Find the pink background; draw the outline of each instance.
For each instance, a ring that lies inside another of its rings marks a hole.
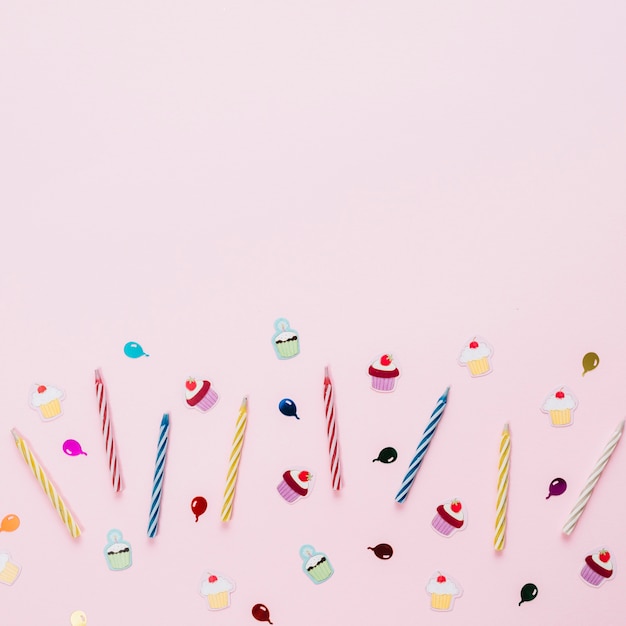
[[[335,624],[613,623],[626,586],[623,483],[626,450],[619,446],[571,538],[560,530],[597,457],[624,414],[624,175],[626,168],[624,3],[606,2],[324,2],[50,2],[4,0],[0,18],[0,134],[2,230],[0,423],[0,515],[19,514],[23,524],[0,542],[23,570],[13,587],[0,585],[2,623],[66,625],[73,610],[85,610],[90,624],[256,624],[249,611],[256,602],[266,603],[277,626]],[[80,540],[72,540],[17,452],[8,430],[15,425],[27,439],[85,527]],[[103,367],[127,490],[117,498],[110,488],[93,387],[93,369]],[[507,546],[501,555],[492,549],[499,437],[507,420],[513,434]],[[330,365],[335,384],[345,489],[331,492],[321,395],[324,365]],[[219,514],[235,418],[244,393],[251,399],[233,520],[223,526]],[[451,384],[450,403],[406,503],[397,506],[393,499],[436,399]],[[159,535],[148,541],[146,530],[159,421],[166,410],[172,422]],[[556,430],[539,410],[545,396],[561,384],[572,388],[579,402],[573,426]],[[424,586],[438,568],[458,580],[465,592],[449,615],[432,613]],[[237,582],[230,609],[210,614],[198,590],[201,574],[213,568]],[[474,380],[455,360],[466,342],[478,333],[494,346],[493,374]],[[66,392],[63,417],[46,425],[28,405],[29,389],[37,381],[59,386]],[[289,506],[275,492],[281,473],[294,466],[310,467],[317,478],[311,497]],[[463,499],[469,528],[446,540],[429,528],[436,506],[454,497]],[[586,554],[603,545],[614,555],[616,579],[595,590],[578,578]],[[403,373],[393,395],[370,391],[367,365],[382,353],[391,351]],[[211,379],[221,398],[206,416],[184,408],[184,380],[193,374]],[[331,580],[316,586],[302,573],[298,548],[308,543],[327,554],[336,571]],[[126,571],[109,572],[102,553],[110,528],[120,528],[133,548],[133,566]],[[273,321],[285,316],[302,337],[299,357],[279,362],[272,349]],[[283,396],[296,400],[301,421],[280,415],[276,405]],[[128,360],[121,349],[128,340],[141,343],[151,358]],[[570,483],[566,494],[546,501],[548,483],[559,475]],[[196,524],[188,504],[197,494],[207,497],[209,509]],[[600,354],[600,367],[582,378],[581,357],[590,350]],[[89,456],[66,457],[60,446],[69,437],[79,440]],[[384,541],[394,546],[394,558],[381,562],[366,548]],[[528,581],[539,586],[538,598],[518,608],[519,590]],[[385,445],[399,449],[396,464],[371,463]]]

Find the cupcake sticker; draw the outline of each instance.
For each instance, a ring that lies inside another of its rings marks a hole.
[[[310,493],[313,483],[313,476],[311,472],[305,469],[301,470],[296,469],[284,471],[281,482],[277,485],[277,491],[285,501],[291,504],[302,498],[307,497]]]
[[[304,572],[310,580],[316,584],[324,582],[330,578],[334,572],[332,566],[327,557],[324,553],[317,552],[313,546],[309,545],[303,545],[300,550],[300,555],[303,561],[302,568]]]
[[[206,571],[203,575],[199,587],[200,594],[207,600],[207,608],[210,610],[221,610],[229,607],[231,600],[230,596],[235,589],[235,585],[233,581],[213,571]]]
[[[573,412],[579,404],[572,392],[567,387],[561,387],[554,390],[546,397],[542,406],[542,412],[547,413],[550,417],[551,425],[557,427],[570,426],[573,419]]]
[[[468,368],[469,372],[472,377],[478,377],[488,374],[492,371],[491,358],[493,350],[487,342],[475,336],[471,341],[468,342],[459,355],[458,360],[459,364]]]
[[[291,328],[287,319],[279,318],[274,322],[275,333],[272,338],[272,343],[278,358],[282,360],[293,358],[298,355],[300,350],[298,333]]]
[[[393,361],[392,355],[388,354],[384,354],[375,360],[369,365],[368,373],[371,378],[371,386],[373,390],[380,392],[392,392],[395,388],[396,381],[400,374],[399,369]]]
[[[213,387],[210,381],[206,380],[189,377],[185,383],[185,401],[188,408],[196,409],[202,412],[205,412],[212,408],[218,401],[218,396]]]
[[[439,571],[433,574],[426,587],[426,591],[431,599],[431,609],[438,611],[449,611],[453,609],[455,599],[462,595],[462,590],[459,584],[454,581],[453,579]]]
[[[614,565],[609,551],[604,547],[589,554],[585,557],[584,564],[580,572],[580,576],[584,582],[593,587],[598,587],[608,580],[612,580],[614,576]]]
[[[38,411],[43,421],[50,421],[62,415],[62,410],[61,401],[65,396],[63,391],[51,385],[37,384],[32,391],[30,397],[30,405],[33,409]]]
[[[112,529],[107,534],[107,544],[104,549],[104,553],[107,564],[110,570],[115,571],[123,570],[129,568],[132,564],[132,553],[130,544],[123,540],[122,532],[117,529]]]
[[[10,554],[5,552],[0,552],[0,583],[11,586],[20,574],[21,568],[11,560]]]
[[[449,537],[459,530],[465,530],[467,523],[466,513],[462,504],[457,498],[437,506],[436,513],[431,524],[432,527],[436,532],[445,537]]]

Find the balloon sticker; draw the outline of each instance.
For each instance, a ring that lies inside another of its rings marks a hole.
[[[436,532],[445,537],[449,537],[459,530],[465,530],[467,523],[466,512],[461,503],[458,499],[454,499],[438,506],[436,510],[436,514],[432,521],[431,526]]]
[[[141,345],[135,342],[127,342],[124,346],[124,354],[128,357],[134,359],[139,358],[143,356],[149,357],[149,354],[145,353]]]
[[[521,599],[517,606],[521,606],[522,603],[531,601],[535,599],[538,593],[538,588],[532,583],[527,583],[521,588],[520,593]]]
[[[372,460],[372,462],[379,461],[383,463],[388,464],[395,462],[397,459],[397,452],[395,448],[391,447],[385,447],[379,452],[378,457]]]
[[[449,611],[453,609],[455,599],[462,595],[462,589],[458,583],[448,576],[437,570],[431,577],[426,587],[426,592],[431,596],[431,608],[436,611]]]
[[[7,585],[11,585],[15,582],[19,575],[21,570],[20,566],[12,562],[11,559],[10,554],[0,551],[0,583]]]
[[[387,560],[393,556],[393,550],[392,546],[386,543],[381,543],[373,547],[368,547],[367,550],[372,550],[376,557],[382,560]]]
[[[305,469],[296,469],[292,470],[288,470],[283,473],[282,479],[277,488],[278,493],[282,496],[285,501],[291,504],[302,498],[306,497],[310,494],[313,484],[313,474],[309,471]]]
[[[81,444],[77,441],[73,439],[67,439],[63,444],[63,451],[66,455],[71,456],[78,456],[83,455],[87,456],[87,453],[82,450]]]
[[[206,380],[189,377],[185,383],[185,395],[186,407],[205,412],[212,408],[218,402],[218,395],[215,390],[210,381]]]
[[[252,608],[252,616],[257,620],[262,622],[265,621],[271,625],[273,624],[270,620],[270,616],[269,609],[263,604],[255,604]]]
[[[229,607],[231,600],[230,596],[235,589],[235,585],[233,581],[213,571],[206,571],[203,575],[200,583],[199,590],[201,595],[207,599],[207,605],[209,610],[221,610]]]
[[[0,531],[9,532],[14,532],[20,525],[20,519],[17,515],[9,514],[4,517],[0,522]]]
[[[191,510],[195,517],[195,522],[198,522],[199,516],[206,512],[208,504],[206,499],[202,496],[198,496],[192,499],[191,506]]]
[[[542,406],[542,412],[549,414],[552,426],[559,427],[567,426],[571,425],[573,417],[573,413],[578,403],[572,392],[566,387],[559,387],[551,392],[546,398]]]
[[[279,318],[274,323],[274,327],[276,331],[272,338],[272,344],[274,347],[277,357],[282,360],[292,358],[298,355],[300,350],[299,343],[299,338],[297,332],[290,328],[289,321],[283,318]]]
[[[493,348],[485,341],[479,337],[475,337],[469,341],[458,356],[458,363],[462,366],[467,367],[472,377],[479,377],[488,374],[492,371],[491,359],[493,352]]]
[[[107,538],[108,542],[104,549],[104,553],[108,567],[113,571],[123,570],[129,568],[132,564],[132,553],[130,544],[126,541],[124,541],[121,531],[112,528],[107,534]]]
[[[545,499],[549,499],[552,496],[558,496],[563,494],[567,490],[567,485],[566,481],[562,478],[555,478],[550,482],[548,489],[548,494]]]
[[[300,555],[303,561],[302,568],[304,572],[315,584],[319,584],[329,579],[334,572],[333,568],[326,555],[322,553],[316,552],[314,547],[310,545],[303,545],[300,549]]]
[[[297,409],[296,405],[294,401],[288,398],[285,398],[280,401],[278,406],[279,410],[283,415],[291,417],[292,416],[299,420],[300,419],[297,413]]]
[[[580,575],[584,582],[593,587],[598,587],[608,580],[612,580],[614,576],[614,566],[610,552],[604,547],[594,551],[586,556],[584,562]]]
[[[371,378],[371,388],[376,391],[383,392],[390,392],[394,391],[396,381],[400,374],[400,371],[393,361],[392,355],[388,354],[384,354],[375,360],[369,365],[368,373]]]
[[[62,410],[61,401],[66,397],[63,391],[50,385],[36,384],[31,391],[30,400],[30,405],[33,409],[38,411],[43,421],[50,421],[62,415]]]
[[[87,616],[83,611],[77,610],[72,613],[70,617],[70,622],[71,626],[87,626]]]
[[[590,352],[585,354],[582,360],[583,371],[582,376],[584,376],[588,372],[594,370],[599,364],[600,360],[598,355],[594,352]]]

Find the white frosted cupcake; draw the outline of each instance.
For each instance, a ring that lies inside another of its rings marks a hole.
[[[462,592],[460,586],[451,579],[440,572],[436,572],[429,581],[426,588],[427,593],[431,595],[431,609],[438,611],[448,611],[452,609],[455,598],[460,596]]]
[[[230,607],[230,594],[234,591],[235,587],[234,583],[227,578],[212,572],[205,572],[200,585],[200,594],[207,598],[208,606],[209,610],[220,610]]]
[[[289,359],[298,355],[300,350],[298,333],[293,330],[289,325],[289,321],[283,318],[279,318],[274,324],[276,331],[272,339],[272,341],[276,354],[279,359]]]
[[[126,541],[124,541],[121,531],[112,528],[107,535],[108,542],[104,549],[104,554],[109,568],[114,571],[123,570],[129,568],[132,564],[132,552],[130,544]]]
[[[19,566],[12,562],[9,554],[0,552],[0,583],[8,585],[12,585],[18,577],[21,570]]]
[[[585,559],[585,564],[580,573],[581,578],[587,583],[594,587],[598,587],[607,580],[612,578],[614,574],[614,569],[610,553],[605,548],[588,555]]]
[[[455,533],[456,531],[464,529],[467,523],[464,510],[460,501],[456,499],[437,506],[437,512],[431,523],[434,530],[443,536],[448,537]]]
[[[550,415],[552,426],[569,426],[572,422],[573,412],[578,404],[576,399],[569,389],[562,387],[548,394],[542,406],[542,411]]]
[[[64,393],[59,389],[51,386],[41,385],[37,385],[35,389],[31,394],[30,402],[31,407],[39,411],[40,415],[43,420],[50,420],[60,416],[62,413],[61,401],[64,397]]]
[[[390,392],[394,390],[396,381],[400,374],[399,370],[393,361],[393,356],[384,353],[381,357],[373,361],[369,367],[368,372],[371,377],[371,386],[375,391],[384,392]]]
[[[471,376],[476,377],[486,375],[492,371],[490,360],[494,350],[483,340],[475,337],[466,345],[459,355],[458,360],[460,365],[468,367]]]

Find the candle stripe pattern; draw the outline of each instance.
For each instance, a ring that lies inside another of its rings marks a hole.
[[[328,367],[326,367],[324,381],[324,400],[326,421],[329,452],[330,465],[332,489],[339,491],[342,487],[341,465],[339,453],[338,432],[335,415],[333,387],[332,383],[330,379]]]
[[[156,536],[158,529],[163,485],[170,425],[169,418],[169,414],[165,413],[163,416],[160,426],[154,475],[147,535],[151,538]]]
[[[95,380],[96,394],[98,405],[98,409],[101,421],[106,453],[112,484],[113,490],[118,493],[124,490],[122,481],[120,467],[118,459],[112,424],[110,418],[109,413],[107,396],[100,370],[95,370]]]
[[[619,441],[622,435],[624,427],[624,421],[622,421],[615,430],[588,478],[586,483],[565,524],[562,529],[562,532],[567,535],[571,534],[583,512],[600,477]]]
[[[446,407],[449,390],[449,386],[439,399],[427,425],[417,449],[395,498],[396,502],[400,503],[404,502],[415,479],[416,474],[422,463],[425,455]]]
[[[247,397],[244,397],[239,412],[236,423],[235,433],[232,444],[228,470],[221,514],[221,520],[225,522],[231,519],[239,465],[247,423],[247,416],[248,412],[247,405],[248,404]]]
[[[59,495],[55,486],[49,479],[41,466],[25,441],[15,428],[11,430],[17,447],[36,478],[73,538],[80,537],[81,530],[61,496]]]
[[[510,433],[508,424],[505,424],[502,434],[500,444],[497,491],[496,514],[494,545],[495,550],[500,551],[504,549],[507,518],[509,476],[510,458]]]

